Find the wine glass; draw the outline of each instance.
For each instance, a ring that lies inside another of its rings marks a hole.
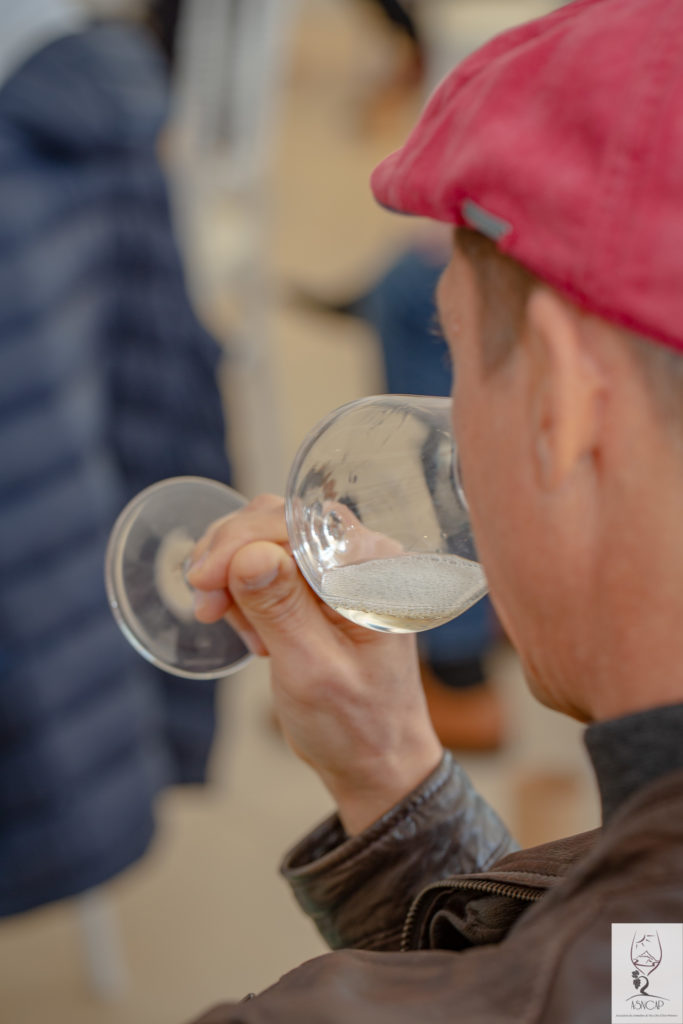
[[[486,593],[487,583],[475,551],[450,423],[450,399],[422,396],[383,395],[353,401],[330,413],[307,435],[294,460],[286,488],[285,509],[290,548],[305,579],[323,601],[350,620],[378,631],[402,633],[429,629],[460,615]],[[192,615],[192,591],[184,577],[189,553],[210,522],[240,508],[247,500],[226,486],[191,476],[162,481],[138,495],[121,514],[111,534],[106,561],[107,590],[114,614],[125,635],[141,654],[167,671],[192,678],[216,678],[240,667],[250,655],[225,621],[212,625],[199,624]]]
[[[649,976],[660,965],[662,958],[662,949],[658,931],[648,932],[644,925],[639,931],[634,932],[631,948],[631,960],[634,966],[644,975]]]

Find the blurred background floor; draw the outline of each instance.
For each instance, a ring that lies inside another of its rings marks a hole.
[[[107,1003],[90,993],[75,903],[69,901],[0,923],[0,1019],[15,1024],[116,1024],[181,1022],[213,1002],[263,988],[300,961],[325,951],[311,924],[300,914],[276,870],[283,851],[330,809],[330,801],[317,780],[286,748],[270,720],[267,666],[259,661],[223,684],[220,733],[213,759],[213,785],[166,793],[159,805],[159,834],[148,857],[107,887],[128,976],[122,996]],[[384,389],[378,348],[369,330],[357,321],[308,313],[289,302],[291,286],[334,295],[350,294],[386,264],[415,226],[376,207],[370,195],[367,176],[380,158],[400,143],[420,104],[417,94],[386,98],[385,106],[367,101],[392,62],[364,5],[302,0],[294,31],[268,175],[268,270],[275,284],[275,303],[267,322],[278,426],[278,461],[267,487],[282,489],[286,467],[303,436],[322,414],[343,402]],[[492,673],[503,695],[510,720],[510,741],[499,754],[463,758],[470,775],[526,845],[596,825],[598,810],[582,748],[580,727],[540,707],[528,696],[515,657],[506,650],[496,658]],[[223,197],[206,212],[191,248],[192,277],[197,281],[231,244],[238,209]],[[217,333],[228,339],[233,318],[229,294],[218,273],[198,294],[205,317]],[[229,367],[227,393],[238,472],[240,443],[245,441],[244,398]],[[249,492],[249,466],[243,466],[241,484]]]

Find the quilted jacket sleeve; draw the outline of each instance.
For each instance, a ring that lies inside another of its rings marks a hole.
[[[175,780],[194,782],[203,779],[214,728],[214,681],[192,683],[160,675],[126,644],[109,611],[102,577],[107,535],[117,513],[136,489],[164,475],[191,473],[229,478],[220,399],[212,374],[220,351],[194,318],[183,283],[155,142],[165,114],[165,85],[156,56],[143,33],[128,25],[102,24],[55,40],[33,54],[0,88],[0,718],[0,916],[14,914],[98,885],[143,855],[154,831],[153,802],[161,787]]]

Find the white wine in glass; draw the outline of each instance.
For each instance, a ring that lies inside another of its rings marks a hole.
[[[422,631],[441,625],[462,613],[482,596],[486,589],[486,581],[480,565],[472,560],[449,554],[420,554],[414,553],[368,561],[327,570],[322,577],[320,596],[330,607],[363,626],[397,633]]]

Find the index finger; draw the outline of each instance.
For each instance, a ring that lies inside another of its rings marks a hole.
[[[261,495],[238,511],[213,523],[196,545],[191,556],[191,563],[186,575],[187,582],[193,587],[200,590],[217,590],[227,587],[230,563],[236,552],[242,547],[254,541],[265,540],[280,544],[286,544],[288,539],[284,508],[284,499],[273,495]]]

